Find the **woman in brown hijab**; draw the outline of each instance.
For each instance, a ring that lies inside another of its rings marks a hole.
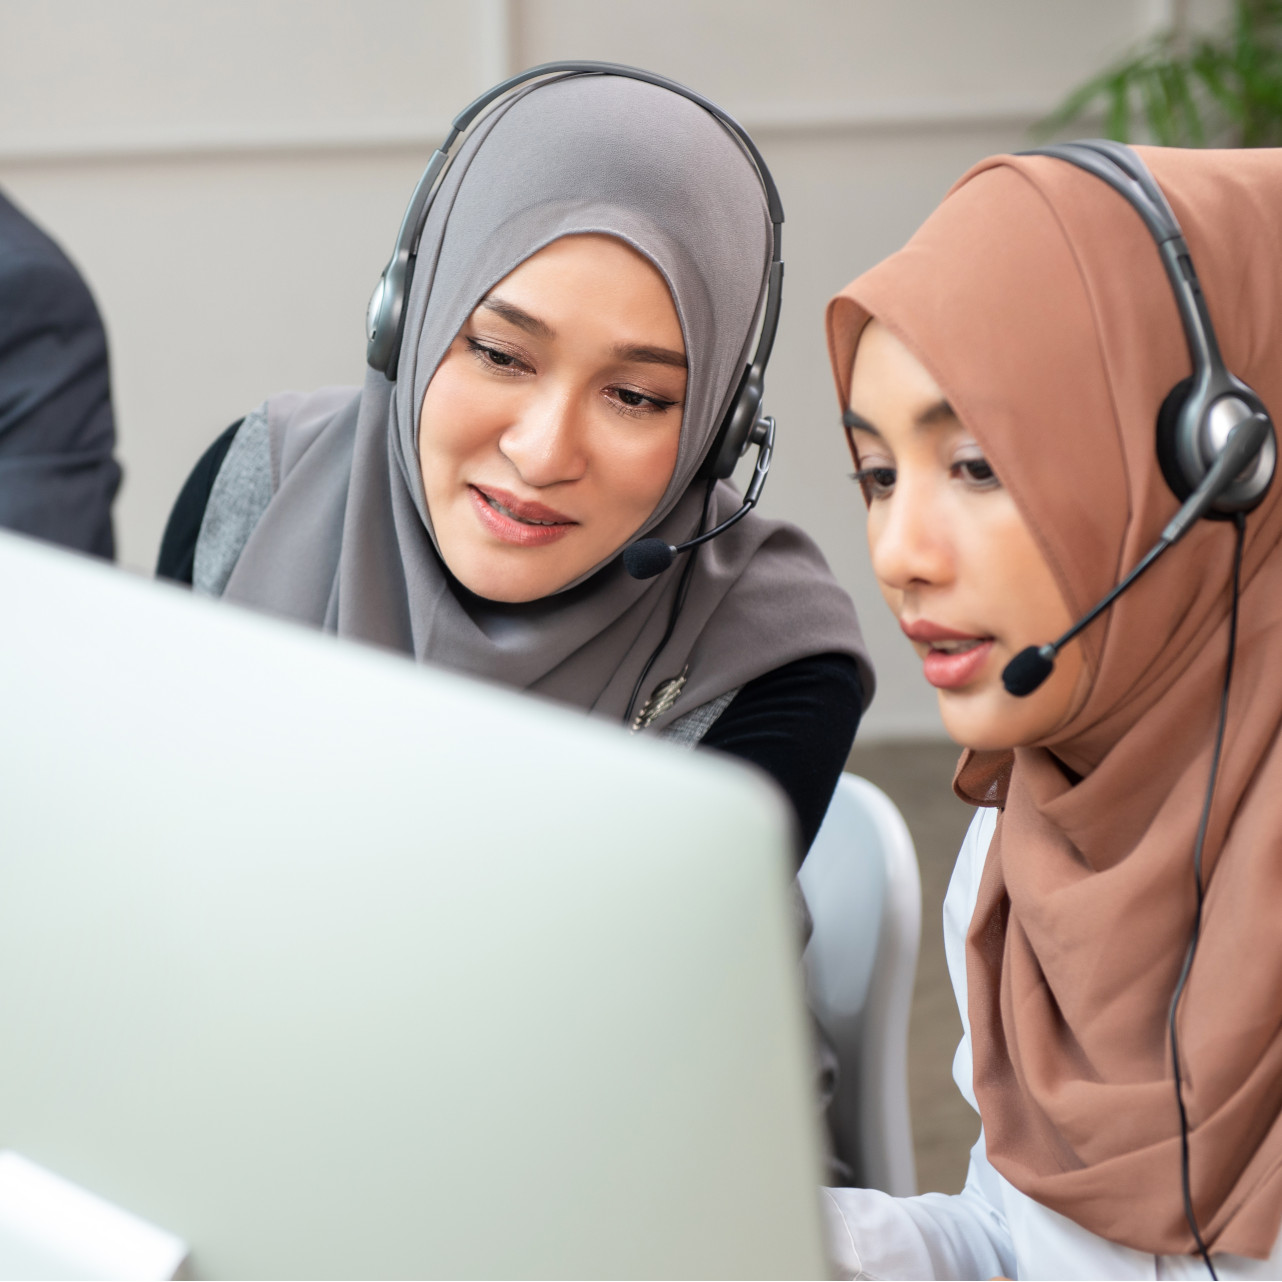
[[[1234,670],[1219,764],[1202,847],[1200,934],[1177,1014],[1182,1132],[1168,1018],[1198,916],[1195,861],[1230,650],[1236,524],[1203,519],[1060,654],[1052,676],[1026,699],[1005,692],[1001,670],[1023,648],[1052,641],[1136,566],[1179,507],[1154,447],[1160,407],[1190,369],[1190,351],[1154,239],[1133,207],[1105,183],[1058,158],[998,156],[973,168],[904,249],[851,283],[828,309],[829,348],[866,502],[874,573],[939,696],[944,725],[964,748],[955,791],[978,807],[944,906],[949,962],[965,1030],[953,1074],[983,1123],[963,1193],[896,1200],[870,1190],[829,1190],[834,1248],[848,1276],[1193,1278],[1282,1276],[1282,675],[1274,653],[1282,621],[1282,485],[1275,484],[1244,522]],[[1277,413],[1282,404],[1282,153],[1139,150],[1182,225],[1227,367]]]

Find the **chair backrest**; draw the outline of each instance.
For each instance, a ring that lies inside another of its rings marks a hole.
[[[797,877],[814,925],[804,958],[812,1010],[838,1058],[838,1075],[831,1114],[837,1155],[851,1170],[854,1184],[908,1197],[917,1193],[907,1086],[907,1040],[909,1013],[920,935],[921,898],[919,873],[912,839],[900,812],[882,791],[860,776],[842,775],[823,823]]]

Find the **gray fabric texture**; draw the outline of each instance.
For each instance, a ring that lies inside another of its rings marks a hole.
[[[214,482],[202,521],[194,553],[193,588],[197,593],[215,597],[221,596],[244,547],[272,497],[270,442],[266,409],[264,405],[250,412],[237,430]]]
[[[714,699],[668,722],[657,736],[666,741],[682,746],[695,747],[729,705],[738,692],[738,688],[726,692]]]
[[[666,628],[679,576],[675,570],[644,582],[629,578],[615,553],[556,594],[519,606],[483,600],[461,588],[441,562],[425,500],[417,450],[418,416],[427,385],[462,324],[490,289],[539,249],[566,235],[593,233],[615,236],[647,257],[669,285],[684,335],[689,374],[676,467],[666,493],[636,536],[653,533],[675,544],[697,529],[705,485],[694,479],[745,364],[766,288],[772,233],[760,180],[740,143],[707,111],[668,90],[623,77],[591,75],[545,81],[517,92],[474,127],[447,171],[424,227],[406,311],[396,383],[371,370],[363,387],[279,395],[267,401],[274,493],[227,582],[225,597],[616,718],[624,716],[632,687]],[[856,657],[868,697],[874,683],[852,604],[809,539],[796,528],[751,515],[702,550],[679,621],[652,675],[656,681],[690,668],[681,700],[654,728],[796,658],[826,651]],[[738,495],[723,482],[712,497],[710,519],[719,522],[738,508]]]

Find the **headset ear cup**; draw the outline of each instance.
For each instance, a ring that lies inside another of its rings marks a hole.
[[[397,380],[402,341],[405,328],[405,318],[416,265],[416,256],[411,255],[406,262],[397,284],[397,296],[394,314],[393,335],[385,374],[388,380],[393,382]]]
[[[1173,386],[1165,398],[1158,414],[1156,434],[1156,447],[1158,460],[1164,479],[1177,499],[1182,503],[1189,497],[1195,487],[1184,474],[1178,459],[1176,443],[1182,412],[1187,402],[1193,386],[1192,376],[1188,376]]]
[[[707,479],[726,479],[732,474],[739,460],[746,451],[750,435],[758,417],[763,396],[762,380],[747,366],[698,475]]]

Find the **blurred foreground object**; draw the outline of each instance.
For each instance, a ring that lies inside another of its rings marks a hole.
[[[110,509],[120,482],[121,470],[112,456],[115,439],[105,333],[95,305],[82,276],[55,243],[0,194],[0,526],[109,558],[115,554]]]
[[[1267,147],[1282,145],[1282,0],[1234,0],[1231,17],[1222,28],[1210,34],[1194,36],[1188,29],[1187,0],[1176,4],[1173,23],[1138,50],[1074,90],[1055,111],[1034,128],[1040,138],[1053,134],[1103,109],[1106,136],[1123,142],[1148,141],[1170,146]]]
[[[14,1278],[174,1279],[188,1257],[187,1247],[180,1239],[67,1181],[14,1152],[0,1150],[0,1277]]]
[[[0,533],[0,593],[17,626],[0,629],[2,849],[0,864],[0,1131],[5,1147],[190,1245],[189,1278],[814,1278],[826,1276],[817,1188],[821,1170],[811,1042],[802,999],[792,882],[793,820],[784,794],[721,753],[696,754],[523,694],[130,575],[83,557]]]

